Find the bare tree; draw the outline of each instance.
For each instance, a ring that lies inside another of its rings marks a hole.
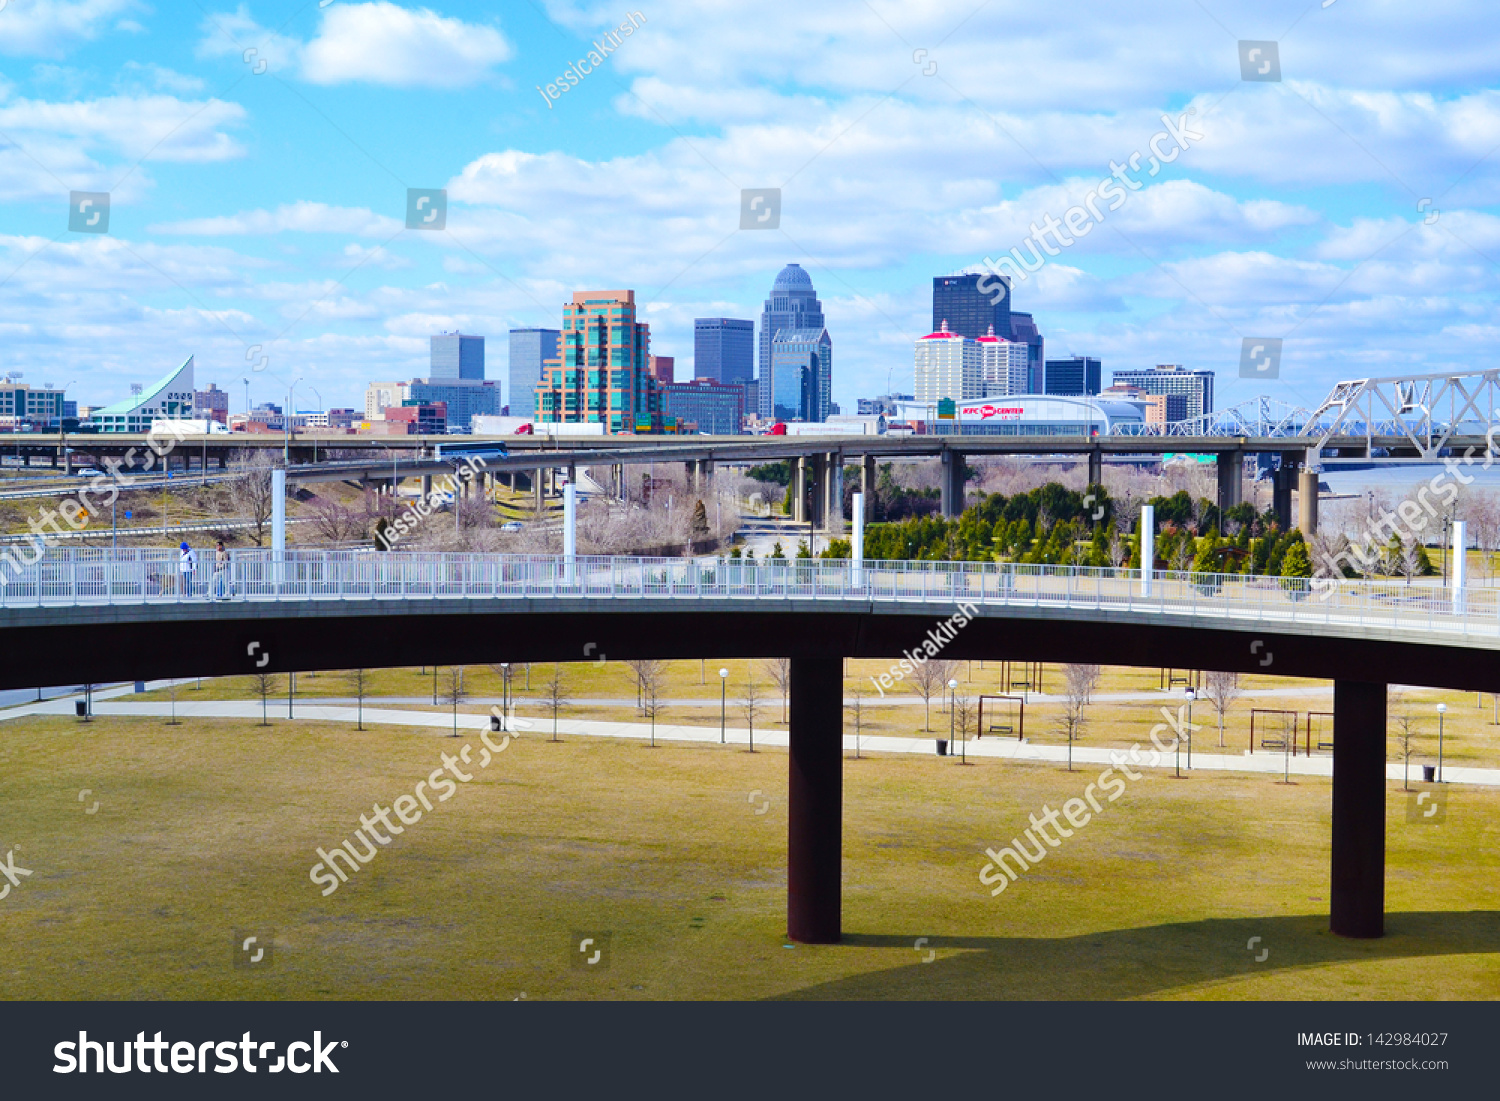
[[[253,684],[262,701],[263,709],[263,718],[261,726],[269,726],[268,713],[268,697],[276,692],[278,687],[278,681],[275,674],[262,672],[253,674]]]
[[[443,680],[443,702],[450,704],[452,711],[452,737],[458,737],[456,718],[458,705],[467,700],[468,696],[464,682],[464,671],[462,666],[449,666]]]
[[[755,682],[753,665],[749,671],[745,688],[740,700],[740,707],[746,718],[749,729],[749,752],[754,753],[753,737],[755,721],[761,710],[759,687]]]
[[[1393,716],[1392,720],[1397,729],[1396,737],[1404,765],[1403,790],[1410,790],[1409,782],[1410,760],[1415,751],[1415,740],[1421,733],[1417,717],[1408,711],[1403,711]]]
[[[777,658],[765,662],[764,667],[775,684],[780,694],[782,705],[782,723],[788,722],[787,711],[790,682],[790,670],[791,662],[789,658]]]
[[[329,496],[319,496],[312,505],[313,527],[321,538],[330,543],[344,543],[362,540],[367,533],[367,519],[364,509],[351,509]]]
[[[852,715],[854,720],[856,739],[856,748],[855,759],[860,759],[861,751],[862,719],[862,710],[863,692],[860,686],[856,685],[853,689],[852,696],[852,702],[846,706]]]
[[[626,665],[630,669],[635,685],[637,697],[636,706],[638,711],[644,712],[646,679],[654,674],[659,674],[662,666],[662,662],[645,659],[627,660]]]
[[[1403,543],[1397,565],[1399,571],[1409,585],[1413,577],[1420,573],[1420,545],[1414,537],[1412,540]]]
[[[661,695],[665,680],[665,663],[657,660],[640,662],[641,709],[648,718],[651,725],[650,745],[655,748],[654,732],[657,718],[666,709],[666,704]]]
[[[935,695],[940,697],[954,670],[954,663],[936,659],[931,659],[916,665],[911,676],[911,681],[924,701],[924,732],[930,732],[930,700]]]
[[[560,710],[564,709],[570,700],[566,684],[563,677],[560,664],[555,664],[552,676],[543,686],[545,702],[552,708],[554,720],[554,729],[552,741],[558,741],[558,717]]]
[[[955,692],[952,701],[957,731],[964,747],[964,757],[966,761],[966,745],[971,727],[975,724],[976,716],[974,702],[966,693]]]
[[[1065,675],[1065,693],[1064,706],[1057,719],[1056,731],[1064,735],[1068,745],[1068,770],[1073,771],[1072,752],[1073,742],[1081,738],[1087,723],[1086,709],[1089,704],[1091,693],[1098,680],[1099,667],[1067,663],[1064,667]]]
[[[248,519],[254,524],[253,535],[256,546],[264,546],[264,529],[272,514],[274,506],[272,471],[277,465],[272,455],[265,451],[258,451],[245,469],[243,474],[231,483],[230,502],[239,519]]]
[[[348,689],[355,697],[357,701],[357,729],[362,731],[362,704],[368,693],[369,683],[369,675],[367,670],[361,669],[348,670],[345,675]]]
[[[1243,693],[1239,683],[1239,674],[1221,671],[1209,671],[1204,674],[1203,685],[1204,696],[1216,711],[1219,735],[1218,744],[1220,748],[1225,747],[1225,716],[1227,711]]]

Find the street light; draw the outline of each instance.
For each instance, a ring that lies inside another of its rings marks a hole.
[[[296,384],[303,380],[300,376],[293,380],[288,389],[287,405],[283,415],[285,424],[284,462],[284,466],[289,466],[289,448],[292,425],[293,395]]]
[[[1443,747],[1444,717],[1447,710],[1447,705],[1441,702],[1436,705],[1436,709],[1439,715],[1439,757],[1437,769],[1437,782],[1442,783]]]
[[[1185,728],[1185,732],[1187,736],[1187,765],[1189,772],[1191,769],[1191,743],[1192,721],[1192,706],[1197,694],[1192,686],[1187,686],[1184,691],[1187,702],[1187,722]]]
[[[721,744],[725,744],[726,738],[727,696],[727,678],[730,671],[726,668],[719,668],[718,673],[721,679]]]
[[[950,733],[949,746],[951,755],[951,749],[955,742],[954,734],[955,712],[955,700],[956,690],[958,683],[956,679],[950,679],[947,683],[950,693],[950,704],[949,708],[950,716]]]

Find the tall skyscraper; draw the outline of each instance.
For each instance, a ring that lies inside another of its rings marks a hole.
[[[547,360],[556,359],[559,354],[560,331],[541,328],[510,330],[510,350],[508,403],[511,416],[531,418],[536,414],[535,397],[536,387],[542,376],[543,366]]]
[[[1007,278],[983,273],[968,273],[933,278],[933,295],[932,328],[935,333],[945,320],[949,332],[973,339],[984,336],[991,326],[1002,339],[1011,336],[1010,288]],[[985,290],[979,287],[982,280]]]
[[[832,358],[831,339],[825,327],[813,328],[783,328],[778,330],[772,343],[771,362],[768,374],[762,376],[759,393],[764,407],[768,400],[771,407],[761,415],[784,421],[825,422],[829,414]]]
[[[1077,356],[1064,359],[1046,361],[1044,385],[1046,395],[1078,396],[1099,395],[1102,385],[1102,368],[1100,359],[1084,356]]]
[[[743,384],[754,380],[756,356],[753,320],[726,318],[697,318],[695,322],[694,376],[719,382]]]
[[[790,263],[784,267],[775,279],[762,313],[759,338],[759,394],[760,416],[769,418],[773,416],[774,393],[779,389],[772,377],[773,344],[781,330],[818,333],[827,338],[824,316],[810,277],[797,263]],[[831,373],[821,394],[810,408],[819,414],[804,419],[820,421],[827,419],[827,405],[831,400]],[[781,388],[782,396],[789,394],[788,383]],[[829,365],[827,369],[831,372],[831,340],[829,340]]]
[[[485,360],[484,337],[453,332],[434,335],[430,338],[430,379],[446,379],[483,380],[485,376]]]
[[[1027,392],[1035,395],[1043,392],[1045,368],[1044,347],[1044,340],[1035,323],[1031,313],[1012,311],[1010,315],[1010,329],[1011,339],[1026,342],[1029,347]]]
[[[577,291],[564,311],[560,355],[544,364],[543,376],[537,385],[537,420],[572,423],[604,423],[606,433],[659,431],[663,426],[663,387],[649,374],[650,350],[649,325],[637,322],[634,290]]]
[[[1167,364],[1150,369],[1128,370],[1114,370],[1112,374],[1114,384],[1137,387],[1149,395],[1182,396],[1186,401],[1180,419],[1191,419],[1213,411],[1213,392],[1214,372],[1207,370],[1188,370],[1179,365]],[[1173,403],[1168,403],[1168,418],[1173,411]]]

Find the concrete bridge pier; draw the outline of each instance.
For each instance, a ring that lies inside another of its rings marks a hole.
[[[1242,500],[1243,462],[1243,452],[1234,451],[1221,453],[1217,456],[1216,468],[1217,476],[1217,505],[1221,512],[1240,504]]]
[[[816,944],[837,943],[841,938],[842,740],[842,657],[793,658],[790,665],[789,710],[788,845],[788,937],[796,942]]]
[[[838,528],[842,519],[843,482],[843,467],[842,454],[831,453],[826,457],[823,504],[823,528],[831,533]]]
[[[1334,684],[1334,727],[1331,868],[1331,932],[1356,939],[1383,936],[1386,796],[1386,726],[1387,688],[1386,684],[1336,680]]]
[[[1318,487],[1319,483],[1318,472],[1309,465],[1300,472],[1298,484],[1298,527],[1306,537],[1316,532],[1318,523]]]
[[[807,505],[808,482],[811,472],[811,463],[809,457],[804,456],[793,459],[792,475],[788,489],[793,497],[792,519],[798,524],[807,523]]]
[[[877,480],[876,457],[870,454],[866,454],[862,458],[861,466],[860,491],[863,496],[865,511],[865,519],[871,522],[874,518],[874,503]]]
[[[955,518],[962,513],[964,505],[964,455],[951,450],[944,450],[942,454],[941,487],[941,514],[948,518]]]
[[[424,475],[422,478],[422,496],[424,500],[430,498],[432,492],[433,484],[431,475]]]
[[[1282,454],[1280,467],[1273,471],[1272,481],[1273,495],[1273,509],[1277,523],[1284,532],[1292,527],[1292,498],[1293,480],[1296,476],[1299,457],[1296,453]]]
[[[1089,486],[1102,485],[1102,470],[1103,466],[1102,449],[1094,448],[1088,453],[1087,458],[1088,465],[1087,476]]]
[[[827,454],[816,454],[810,457],[811,473],[809,512],[807,519],[815,531],[824,529],[827,523],[826,500],[829,477]]]

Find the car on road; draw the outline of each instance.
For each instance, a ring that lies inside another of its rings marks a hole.
[[[510,521],[503,524],[500,529],[502,532],[515,533],[523,531],[523,525],[518,521]]]
[[[87,467],[76,472],[75,476],[82,478],[94,478],[107,476],[104,471],[91,467]]]

